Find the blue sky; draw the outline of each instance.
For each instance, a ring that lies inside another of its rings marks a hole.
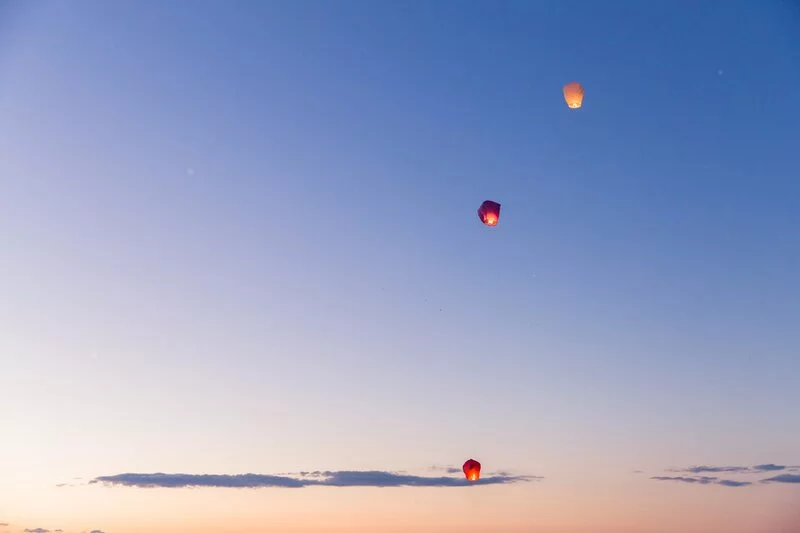
[[[478,457],[490,470],[507,469],[567,484],[700,464],[799,464],[800,359],[800,224],[797,139],[800,128],[797,10],[791,2],[347,2],[5,2],[0,9],[0,285],[0,367],[13,408],[0,416],[12,435],[0,465],[20,476],[0,486],[22,517],[36,519],[19,479],[35,494],[38,486],[131,472],[275,473],[305,470],[411,470]],[[482,227],[475,212],[485,198],[503,204],[498,227]],[[560,88],[575,79],[587,90],[581,110],[566,109]]]

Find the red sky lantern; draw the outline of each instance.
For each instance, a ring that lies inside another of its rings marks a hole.
[[[500,208],[500,204],[493,201],[487,200],[483,202],[478,210],[478,214],[481,221],[488,226],[496,226],[499,220]]]
[[[463,468],[464,473],[466,477],[469,481],[475,481],[479,480],[480,476],[481,465],[477,460],[469,459],[464,463]]]

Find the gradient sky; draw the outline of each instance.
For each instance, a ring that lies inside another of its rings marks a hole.
[[[722,0],[701,2],[411,1],[34,1],[0,2],[0,523],[0,533],[40,528],[67,532],[498,533],[800,533],[800,414],[800,10],[795,2]],[[275,475],[313,470],[374,470],[436,477],[471,456],[482,461],[485,471],[544,477],[530,482],[462,487],[138,488],[89,483],[97,477],[134,473]],[[498,227],[482,227],[475,211],[485,198],[503,203]],[[567,109],[561,85],[575,79],[587,89],[583,109]],[[725,473],[684,470],[698,465],[741,467]],[[753,483],[737,488],[717,480]],[[784,482],[760,483],[779,474]]]

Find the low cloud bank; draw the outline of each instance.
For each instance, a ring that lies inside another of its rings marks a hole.
[[[238,474],[234,475],[218,474],[150,473],[125,473],[94,478],[88,483],[143,488],[178,488],[201,487],[232,488],[300,488],[312,486],[343,487],[460,487],[476,485],[488,485],[507,484],[532,481],[543,478],[536,476],[517,476],[505,474],[491,475],[472,483],[463,477],[436,476],[432,477],[403,474],[386,471],[314,471],[290,475]]]

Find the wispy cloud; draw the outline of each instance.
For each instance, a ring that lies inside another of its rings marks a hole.
[[[678,469],[670,469],[666,472],[686,474],[692,475],[666,476],[653,476],[649,479],[661,481],[669,481],[689,484],[710,485],[720,485],[730,487],[741,487],[753,485],[755,482],[721,478],[715,476],[697,475],[700,474],[718,474],[722,475],[733,474],[762,474],[781,472],[786,473],[766,479],[759,480],[763,483],[800,483],[800,476],[792,473],[800,471],[800,467],[783,465],[772,463],[765,463],[751,466],[717,466],[701,465]]]
[[[439,471],[444,472],[448,474],[460,474],[463,472],[462,468],[450,465],[434,465],[428,468],[433,471]],[[486,472],[481,475],[488,476],[497,476],[510,477],[514,475],[509,472],[504,470],[494,471]]]
[[[450,474],[457,474],[462,472],[461,468],[451,465],[432,465],[429,469],[433,471],[441,471]]]
[[[672,470],[678,472],[685,472],[694,474],[709,473],[741,473],[749,471],[749,467],[733,466],[704,466],[695,466],[680,470]]]
[[[104,533],[103,531],[99,530],[94,530],[90,531],[90,533]]]
[[[716,482],[718,478],[712,477],[696,477],[674,476],[654,476],[650,478],[652,479],[662,481],[671,481],[694,484],[710,484]]]
[[[745,486],[752,485],[752,482],[739,481],[733,480],[718,480],[717,484],[730,487],[741,487]]]
[[[762,472],[775,471],[788,470],[786,469],[792,470],[798,467],[789,467],[784,465],[766,464],[761,465],[757,465],[751,468],[757,471]]]
[[[277,476],[253,474],[224,475],[204,474],[197,475],[191,474],[143,473],[124,473],[116,475],[97,477],[88,483],[93,484],[98,483],[145,488],[153,488],[157,487],[166,488],[199,487],[203,486],[208,487],[251,488],[267,487],[301,488],[310,482],[284,476]]]
[[[235,475],[217,474],[147,473],[126,473],[108,476],[99,476],[88,483],[144,488],[178,488],[201,487],[236,488],[301,488],[311,486],[346,487],[460,487],[472,485],[486,485],[505,484],[538,480],[543,478],[536,476],[493,475],[485,477],[476,482],[470,482],[463,478],[444,476],[431,477],[411,475],[385,471],[317,471],[286,475],[239,474]]]
[[[35,528],[31,529],[27,528],[23,530],[26,533],[50,533],[50,530],[42,528]]]
[[[339,471],[337,472],[324,472],[324,478],[313,483],[318,485],[342,487],[395,487],[406,486],[429,487],[451,487],[466,486],[472,484],[499,484],[510,483],[529,480],[521,476],[505,476],[501,475],[485,477],[476,482],[470,482],[464,478],[458,477],[429,477],[400,474],[383,471]]]
[[[800,475],[790,474],[784,474],[762,480],[762,483],[779,483],[796,484],[800,484]]]
[[[652,479],[662,481],[670,481],[690,484],[709,485],[713,484],[731,487],[741,487],[750,485],[753,483],[749,482],[730,480],[724,480],[716,477],[702,476],[654,476],[649,479]]]
[[[670,469],[669,472],[675,472],[695,474],[714,473],[750,473],[755,474],[767,472],[790,470],[798,469],[795,467],[769,463],[752,466],[705,466],[707,465],[694,466],[683,469]]]

